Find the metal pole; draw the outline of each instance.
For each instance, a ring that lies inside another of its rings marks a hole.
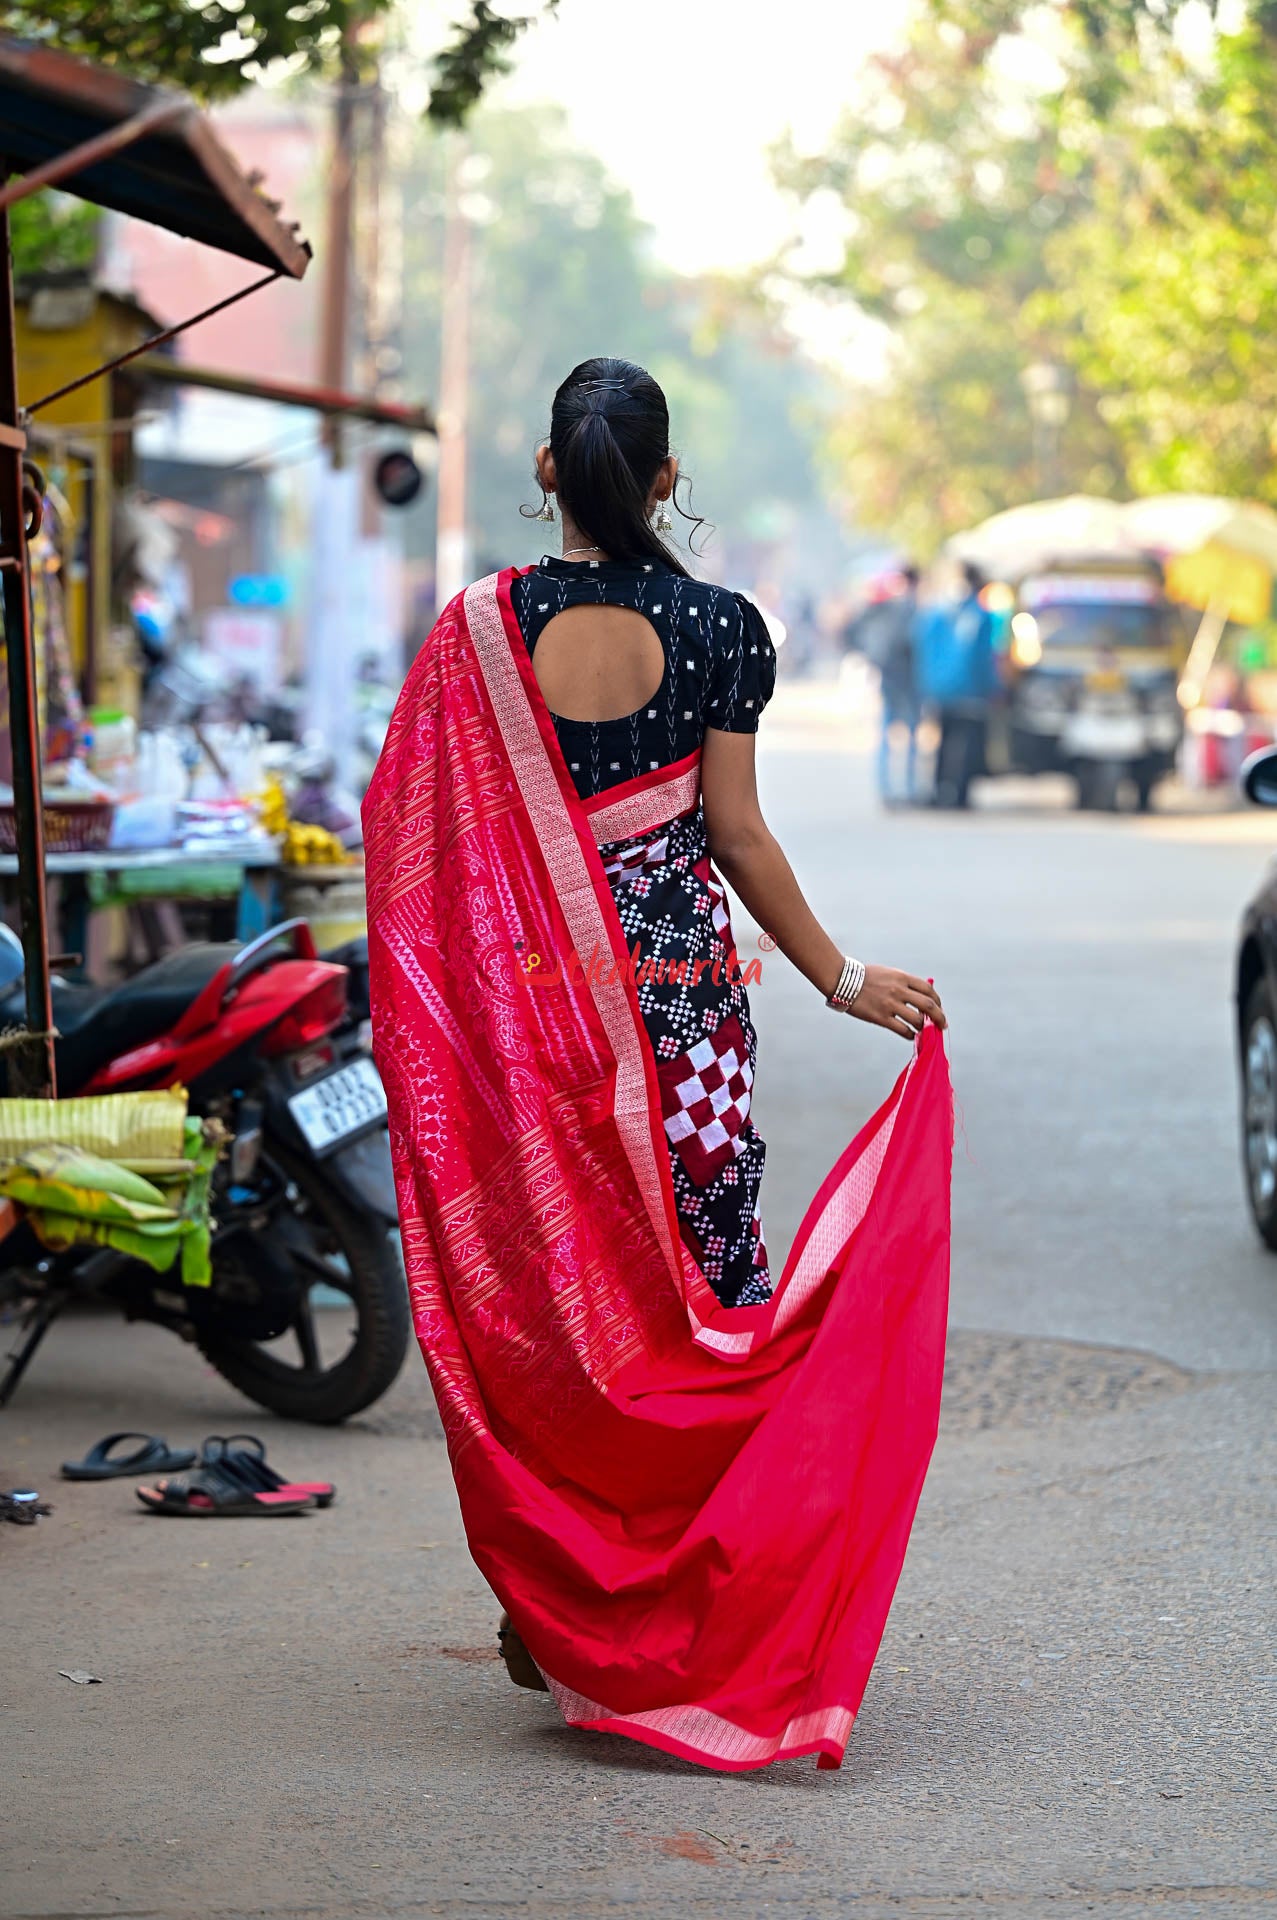
[[[470,285],[470,229],[464,205],[463,172],[466,148],[461,136],[454,134],[449,159],[445,209],[440,385],[437,427],[439,449],[436,554],[436,604],[441,607],[466,586],[467,480],[467,426],[469,375]]]
[[[351,31],[348,27],[342,46],[341,70],[336,85],[328,187],[328,213],[319,359],[321,385],[334,392],[344,391],[347,377],[354,172],[354,112],[358,78]],[[329,415],[323,422],[322,434],[333,467],[342,465],[342,434],[336,419]]]
[[[25,410],[28,416],[119,369],[142,356],[150,354],[153,349],[280,278],[282,270],[275,270],[190,317],[144,340],[136,346],[30,403]]]
[[[25,967],[25,1015],[28,1032],[41,1038],[12,1057],[11,1074],[25,1084],[21,1089],[56,1097],[43,834],[40,731],[23,500],[23,459],[21,446],[0,443],[0,550],[8,563],[3,570],[4,627],[9,688],[9,718],[18,866],[18,888]],[[0,426],[18,429],[19,413],[15,318],[8,213],[0,208],[0,268],[5,282],[0,295]],[[0,161],[0,182],[7,176],[10,167]]]
[[[407,432],[435,432],[435,421],[428,407],[315,385],[304,385],[293,381],[267,380],[219,369],[212,369],[148,354],[142,360],[142,370],[147,378],[163,384],[192,387],[234,394],[371,423],[402,428]]]

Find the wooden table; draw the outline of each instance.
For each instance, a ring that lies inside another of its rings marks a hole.
[[[278,846],[272,841],[233,839],[223,841],[202,841],[193,847],[171,847],[132,851],[110,849],[84,853],[48,853],[45,864],[47,877],[63,879],[62,938],[70,951],[88,953],[88,922],[93,909],[88,883],[89,875],[101,875],[108,884],[134,874],[175,875],[201,870],[236,869],[239,878],[227,891],[228,897],[238,897],[238,937],[245,942],[268,928],[276,917],[276,874],[281,862]],[[14,897],[18,865],[16,855],[0,855],[0,896],[8,905]]]

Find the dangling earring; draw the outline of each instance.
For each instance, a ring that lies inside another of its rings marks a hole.
[[[543,493],[543,504],[532,517],[539,521],[547,523],[553,523],[557,516],[550,496]]]
[[[670,513],[667,501],[660,501],[658,508],[656,518],[654,523],[655,531],[662,534],[673,531],[674,523]]]

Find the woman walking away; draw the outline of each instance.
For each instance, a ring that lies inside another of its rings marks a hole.
[[[808,1752],[838,1766],[876,1653],[936,1432],[946,1316],[952,1114],[938,995],[923,977],[847,958],[815,918],[758,807],[753,735],[772,688],[775,656],[749,601],[692,578],[663,539],[677,478],[664,395],[649,374],[621,360],[596,358],[574,369],[555,395],[550,438],[536,458],[546,521],[562,512],[563,556],[481,580],[446,607],[405,684],[365,806],[374,1028],[391,1114],[403,1243],[419,1337],[442,1414],[471,1552],[508,1613],[503,1645],[514,1677],[548,1686],[565,1718],[731,1770]],[[912,1050],[894,1091],[825,1176],[778,1280],[770,1267],[758,1206],[764,1148],[750,1113],[756,1043],[720,873],[832,1010],[897,1032]]]

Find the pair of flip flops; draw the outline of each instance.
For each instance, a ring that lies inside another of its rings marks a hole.
[[[117,1432],[98,1442],[81,1461],[63,1463],[62,1476],[71,1480],[94,1481],[156,1473],[177,1476],[136,1488],[139,1499],[150,1511],[186,1517],[257,1516],[291,1514],[331,1505],[336,1493],[332,1483],[300,1483],[288,1481],[267,1463],[265,1444],[255,1435],[209,1436],[200,1449],[171,1449],[161,1436]],[[118,1451],[127,1440],[139,1443],[127,1452]]]
[[[177,1517],[280,1517],[331,1505],[337,1491],[331,1482],[303,1483],[288,1481],[267,1463],[265,1445],[256,1435],[211,1436],[203,1442],[198,1470],[135,1489],[139,1499],[150,1511]]]

